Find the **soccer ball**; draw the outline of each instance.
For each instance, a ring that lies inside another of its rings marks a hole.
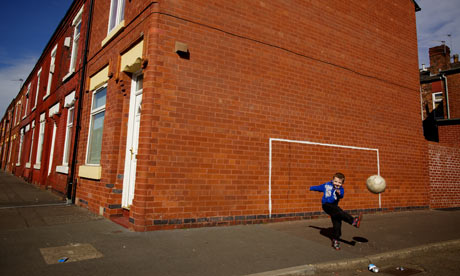
[[[369,177],[366,182],[368,190],[373,193],[378,194],[384,192],[386,187],[386,182],[384,178],[378,175],[373,175]]]

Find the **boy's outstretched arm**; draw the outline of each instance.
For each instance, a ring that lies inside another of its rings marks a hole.
[[[308,189],[311,191],[325,192],[324,191],[324,184],[321,185],[313,186],[312,186]]]

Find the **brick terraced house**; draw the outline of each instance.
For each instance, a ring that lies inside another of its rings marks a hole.
[[[308,187],[328,181],[337,170],[346,174],[346,195],[342,202],[344,208],[354,213],[429,208],[431,203],[428,148],[420,118],[420,81],[418,67],[415,13],[419,8],[413,0],[356,1],[226,1],[170,0],[150,1],[130,0],[87,0],[75,1],[44,52],[43,56],[21,90],[23,96],[29,84],[35,85],[39,67],[47,77],[53,46],[57,45],[56,63],[62,62],[59,54],[70,39],[69,52],[78,41],[74,86],[66,83],[51,89],[52,98],[19,124],[24,128],[34,120],[35,138],[25,143],[44,144],[42,167],[33,171],[31,181],[41,185],[50,186],[77,204],[136,231],[267,222],[316,217],[321,214],[320,195],[308,191]],[[379,195],[368,193],[365,183],[367,176],[380,173],[388,182],[387,190]],[[23,161],[28,152],[19,150],[21,127],[12,146]],[[15,174],[30,179],[30,174],[20,166],[15,166]],[[66,168],[64,161],[68,132],[72,133]],[[46,120],[44,142],[39,141],[43,113]],[[80,37],[75,34],[81,17]],[[59,74],[71,72],[63,65]],[[73,121],[68,114],[73,106]]]
[[[460,191],[460,182],[457,175],[460,170],[460,63],[458,59],[458,54],[454,54],[451,62],[450,48],[443,44],[429,49],[430,67],[428,68],[423,67],[420,73],[422,108],[422,116],[425,136],[429,143],[429,163],[430,185],[430,206],[434,208],[443,208],[458,207],[460,204],[460,197],[457,196]]]
[[[1,160],[2,169],[9,171],[43,188],[51,189],[62,194],[66,194],[68,188],[69,164],[72,157],[72,149],[74,145],[74,131],[73,126],[76,97],[76,93],[80,90],[80,80],[82,76],[82,51],[84,38],[87,28],[87,18],[88,10],[83,1],[74,1],[46,46],[30,74],[25,80],[18,95],[10,105],[4,119],[6,126],[2,133],[3,153]]]

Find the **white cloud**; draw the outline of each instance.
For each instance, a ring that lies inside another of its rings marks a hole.
[[[21,83],[20,79],[26,80],[33,68],[37,60],[37,57],[24,57],[19,59],[13,60],[7,58],[3,58],[3,54],[0,53],[0,118],[2,118],[7,108],[11,102],[17,95],[19,92]]]
[[[456,0],[444,0],[440,1],[428,0],[416,0],[422,10],[416,13],[417,19],[418,47],[419,65],[424,64],[429,65],[429,56],[428,52],[429,48],[436,46],[441,45],[441,41],[445,41],[446,45],[451,48],[451,55],[460,52],[460,1]],[[448,34],[452,35],[449,38]]]

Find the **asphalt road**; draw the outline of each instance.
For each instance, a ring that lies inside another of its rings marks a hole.
[[[313,275],[322,276],[339,276],[382,275],[398,275],[443,276],[455,276],[460,275],[460,246],[454,246],[456,247],[445,248],[415,253],[408,256],[393,258],[391,258],[375,264],[379,269],[378,273],[371,272],[361,265],[356,265],[343,269],[318,272]],[[401,266],[404,270],[398,270]]]

